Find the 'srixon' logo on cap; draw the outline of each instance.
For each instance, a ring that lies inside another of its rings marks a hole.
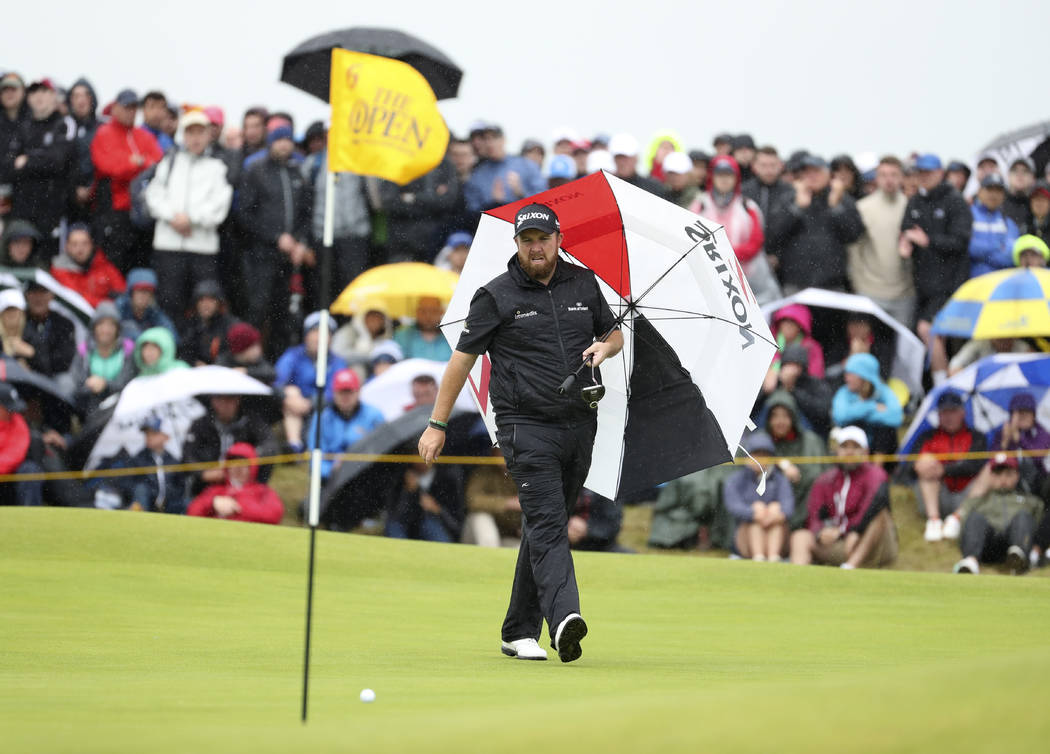
[[[532,220],[541,220],[547,223],[552,223],[556,226],[558,225],[558,221],[552,219],[550,214],[539,212],[530,212],[519,215],[517,219],[518,228],[527,221]]]

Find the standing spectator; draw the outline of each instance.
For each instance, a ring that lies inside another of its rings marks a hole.
[[[645,190],[657,196],[664,197],[665,193],[664,187],[658,182],[652,179],[639,175],[637,171],[639,148],[638,140],[629,133],[620,133],[615,135],[610,139],[608,151],[611,155],[615,164],[615,176],[637,187]]]
[[[700,188],[692,182],[693,174],[692,169],[694,165],[685,152],[672,152],[665,157],[662,166],[667,200],[681,207],[688,208],[696,199]]]
[[[126,282],[120,272],[107,258],[103,251],[94,245],[89,225],[76,223],[69,227],[64,250],[52,262],[51,275],[64,286],[80,294],[91,306],[96,307],[103,301],[115,298],[126,291]]]
[[[147,268],[135,268],[128,273],[126,293],[116,299],[116,305],[121,317],[121,331],[125,337],[136,339],[143,331],[156,327],[166,328],[173,337],[177,337],[177,331],[171,320],[156,306],[155,295],[157,287],[157,279],[154,272]]]
[[[711,161],[709,182],[706,190],[701,193],[688,209],[722,225],[732,246],[757,297],[767,300],[771,298],[765,291],[773,281],[767,264],[761,253],[764,242],[763,220],[757,204],[742,195],[740,169],[733,157],[719,156]],[[761,267],[755,265],[760,261]]]
[[[971,207],[973,216],[972,233],[969,244],[970,270],[970,277],[976,277],[983,274],[1012,266],[1012,247],[1019,236],[1018,225],[1002,211],[1005,195],[1005,187],[1002,177],[994,173],[985,177],[981,182],[977,196]]]
[[[72,172],[72,183],[74,190],[71,211],[73,219],[83,222],[88,221],[90,216],[89,206],[94,180],[94,168],[91,157],[91,143],[99,126],[97,113],[98,101],[94,88],[86,78],[79,78],[70,89],[66,100],[70,115],[76,126]]]
[[[228,214],[232,199],[232,189],[226,179],[226,166],[221,160],[204,154],[209,142],[208,119],[201,110],[193,110],[182,118],[184,147],[162,161],[145,191],[145,200],[151,216],[156,220],[153,242],[153,266],[158,276],[158,302],[172,320],[179,321],[184,317],[186,303],[195,286],[203,280],[218,280],[219,226]]]
[[[946,167],[945,180],[961,193],[965,191],[972,172],[966,164],[957,160],[951,160]]]
[[[707,153],[702,150],[691,150],[688,155],[692,163],[692,173],[690,183],[698,187],[707,185],[707,181],[708,169],[711,158]]]
[[[791,192],[791,185],[781,180],[783,164],[774,146],[764,146],[756,151],[752,164],[753,177],[743,183],[742,190],[743,195],[755,202],[758,206],[767,230],[770,216],[774,207],[786,199]],[[767,253],[774,253],[774,249],[767,244]]]
[[[1029,199],[1029,207],[1030,211],[1026,223],[1021,229],[1023,233],[1033,235],[1039,238],[1044,242],[1050,242],[1050,183],[1042,180],[1035,184]]]
[[[238,443],[245,443],[266,455],[274,455],[279,451],[269,426],[261,417],[245,409],[243,399],[236,395],[213,395],[208,398],[208,412],[191,423],[182,448],[182,458],[185,463],[219,462]],[[198,494],[208,485],[224,482],[224,471],[220,466],[189,473],[191,494]],[[273,466],[265,466],[259,476],[262,482],[268,481]]]
[[[868,434],[868,445],[877,453],[894,453],[897,448],[897,432],[903,420],[902,408],[895,394],[880,378],[878,360],[869,353],[855,353],[846,360],[844,373],[845,384],[836,392],[832,402],[832,421],[839,426],[852,425],[860,427]]]
[[[547,153],[541,142],[533,138],[529,138],[522,142],[520,153],[521,156],[534,162],[541,170]],[[556,149],[558,145],[555,145]]]
[[[860,427],[848,426],[839,431],[836,455],[839,460],[836,467],[821,474],[813,484],[807,504],[807,526],[793,533],[790,545],[791,559],[794,564],[806,565],[814,562],[849,569],[861,567],[881,568],[895,561],[898,551],[897,531],[890,512],[889,488],[885,471],[876,464],[860,460],[868,451],[867,436]]]
[[[645,167],[650,178],[654,181],[662,183],[665,177],[662,166],[664,158],[669,154],[681,150],[681,140],[673,131],[660,131],[655,134],[650,141],[646,151]]]
[[[983,465],[980,459],[939,459],[938,454],[983,452],[987,447],[984,435],[967,426],[964,404],[959,394],[945,391],[937,400],[938,421],[936,427],[928,430],[915,441],[918,455],[913,468],[916,479],[916,493],[921,512],[925,513],[927,520],[924,537],[929,543],[943,539],[943,518],[957,509],[969,494],[969,487]]]
[[[480,212],[545,190],[548,186],[539,168],[531,161],[519,156],[507,156],[504,136],[501,126],[490,124],[485,126],[480,135],[481,150],[478,156],[482,159],[475,167],[464,189],[467,209],[472,212]]]
[[[93,237],[105,250],[110,259],[123,274],[138,266],[148,266],[147,249],[130,219],[131,196],[130,185],[133,179],[146,169],[160,161],[164,154],[151,133],[134,125],[139,103],[134,90],[123,89],[109,106],[111,120],[99,126],[91,143],[91,154],[95,172],[95,208]]]
[[[862,175],[860,171],[852,158],[848,155],[843,154],[831,158],[830,169],[833,179],[838,178],[845,188],[846,193],[856,201],[864,196]]]
[[[555,154],[552,158],[547,171],[547,179],[549,187],[553,188],[564,185],[577,177],[577,170],[575,161],[569,155],[559,154]]]
[[[857,202],[857,209],[864,226],[864,233],[849,249],[849,280],[854,292],[868,297],[907,328],[911,329],[914,323],[915,293],[910,259],[903,258],[899,251],[900,228],[908,201],[902,192],[903,168],[899,158],[888,156],[881,159],[875,172],[876,191]]]
[[[0,78],[0,160],[6,153],[9,145],[22,123],[29,118],[25,94],[25,85],[23,79],[16,72],[5,72]],[[10,212],[12,187],[8,177],[0,174],[0,218],[6,215]]]
[[[267,137],[266,124],[269,114],[265,107],[255,106],[246,110],[242,119],[242,144],[240,149],[241,157],[240,161],[242,165],[247,157],[266,148],[267,144]]]
[[[276,492],[266,484],[257,480],[258,468],[256,452],[252,444],[241,442],[233,445],[224,455],[225,460],[235,462],[221,470],[224,477],[224,483],[213,484],[202,491],[187,507],[187,515],[220,518],[231,520],[271,524],[279,524],[284,515],[284,507]]]
[[[756,153],[756,145],[754,140],[751,135],[746,133],[737,135],[733,138],[731,155],[739,166],[741,180],[744,181],[750,180],[753,176],[752,163]]]
[[[387,515],[385,533],[388,537],[450,543],[459,541],[465,515],[462,486],[456,470],[446,465],[428,466],[419,462],[409,466],[404,472],[400,485],[395,489]]]
[[[812,286],[835,290],[845,290],[847,282],[847,262],[846,245],[856,240],[864,229],[853,199],[846,192],[845,186],[839,178],[832,179],[827,164],[822,158],[810,155],[803,159],[801,179],[795,182],[793,196],[774,207],[768,225],[769,240],[779,257],[778,268],[784,293],[790,295],[804,288]]]
[[[368,268],[372,260],[370,240],[372,230],[371,213],[368,198],[366,178],[349,172],[337,173],[333,210],[332,281],[331,296],[336,296],[355,278]],[[327,191],[326,171],[322,170],[315,175],[312,183],[314,194],[312,213],[312,233],[315,244],[323,241],[325,199]],[[321,157],[324,162],[327,153],[323,153]]]
[[[1023,493],[1018,489],[1019,475],[1017,457],[1000,452],[989,463],[990,489],[981,495],[968,498],[958,510],[949,516],[945,528],[952,539],[961,533],[960,546],[963,556],[953,569],[954,573],[979,574],[979,562],[989,563],[1005,560],[1006,566],[1013,574],[1023,574],[1029,569],[1029,554],[1038,522],[1044,514],[1042,500],[1032,495]]]
[[[459,190],[455,169],[447,157],[435,168],[423,176],[403,186],[387,181],[379,182],[379,193],[382,209],[387,218],[389,262],[406,261],[432,262],[439,251],[450,216],[455,209]]]
[[[916,296],[916,332],[930,351],[930,368],[937,383],[945,378],[948,364],[947,351],[943,339],[932,335],[931,324],[936,314],[959,286],[969,278],[969,258],[968,251],[973,219],[970,209],[962,195],[942,179],[944,173],[938,156],[924,153],[915,161],[919,191],[909,199],[901,226],[900,255],[911,259]]]
[[[302,427],[304,419],[313,411],[313,399],[316,393],[316,361],[319,343],[320,312],[314,312],[307,317],[303,326],[303,341],[301,345],[291,347],[282,354],[276,364],[276,377],[273,385],[283,394],[283,423],[286,441],[291,451],[297,453],[303,451]],[[331,351],[327,356],[326,399],[332,400],[334,375],[348,365]],[[335,325],[329,320],[330,327]]]
[[[42,469],[29,455],[31,440],[30,430],[22,413],[26,407],[14,387],[8,383],[0,382],[0,474],[22,474],[39,473]],[[42,506],[43,481],[22,481],[12,484],[0,484],[0,505]]]
[[[778,467],[769,468],[769,461],[775,451],[772,440],[765,432],[752,432],[746,440],[745,446],[749,454],[744,467],[738,469],[726,479],[723,493],[725,505],[735,523],[734,544],[738,555],[757,561],[777,561],[787,553],[788,521],[794,514],[794,495],[788,479]],[[760,495],[756,489],[763,474],[767,475],[765,489]]]
[[[30,84],[27,93],[30,115],[14,133],[3,159],[3,171],[12,185],[12,203],[11,216],[31,222],[41,234],[40,249],[42,260],[47,267],[59,249],[59,237],[70,194],[76,130],[74,121],[58,112],[58,100],[54,85],[48,78]]]
[[[310,228],[311,197],[301,173],[290,161],[294,146],[292,129],[282,125],[268,134],[267,141],[269,151],[266,157],[244,171],[239,192],[238,209],[241,226],[250,240],[242,270],[244,285],[248,291],[246,317],[249,322],[270,336],[266,342],[272,352],[279,352],[292,334],[281,331],[282,314],[288,311],[289,281],[294,269],[315,263],[315,254],[306,245]]]
[[[722,155],[731,155],[733,144],[733,135],[727,132],[723,132],[716,135],[712,142],[712,146],[715,152],[715,156]]]
[[[451,347],[440,330],[439,325],[446,308],[436,297],[421,297],[417,303],[415,324],[400,327],[394,334],[394,340],[400,347],[404,358],[422,358],[437,361],[448,361],[452,355]]]
[[[793,531],[804,525],[806,513],[805,502],[808,498],[813,482],[826,468],[825,464],[812,461],[796,465],[790,458],[815,458],[827,455],[827,448],[824,440],[816,433],[806,428],[800,414],[796,400],[787,390],[777,390],[765,402],[766,420],[763,425],[774,445],[774,454],[781,457],[778,467],[789,481],[796,504],[794,513],[788,516],[789,529]]]
[[[222,348],[228,331],[235,324],[235,320],[226,312],[225,299],[217,281],[209,279],[199,281],[192,292],[193,314],[187,319],[179,340],[179,356],[192,366],[198,366],[215,363]]]
[[[1007,189],[1002,208],[1003,213],[1019,227],[1025,227],[1029,220],[1029,199],[1035,184],[1036,179],[1034,162],[1029,157],[1018,157],[1011,163],[1007,176]]]
[[[142,99],[143,119],[143,128],[155,138],[162,151],[166,153],[175,146],[172,138],[167,132],[166,126],[169,118],[169,108],[166,97],[161,91],[148,91]]]
[[[385,422],[382,413],[378,408],[360,401],[360,379],[352,369],[344,367],[335,373],[332,379],[332,402],[322,410],[320,417],[320,448],[325,454],[342,453]],[[321,466],[321,477],[326,482],[341,462],[323,459]],[[315,442],[318,418],[315,413],[311,419],[306,446],[312,451],[317,446]]]
[[[84,344],[78,345],[70,373],[77,408],[82,416],[88,416],[109,396],[119,392],[135,375],[136,371],[133,357],[134,342],[120,335],[120,316],[114,304],[108,301],[101,301],[97,306],[92,317],[89,338]]]
[[[15,268],[36,268],[46,269],[46,265],[38,250],[40,235],[32,224],[26,221],[15,219],[5,223],[3,233],[0,237],[0,266]]]

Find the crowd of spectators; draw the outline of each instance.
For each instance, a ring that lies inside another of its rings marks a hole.
[[[4,359],[30,375],[0,384],[0,473],[79,468],[84,456],[71,451],[102,405],[136,377],[214,363],[237,369],[273,387],[275,399],[267,403],[231,396],[201,396],[206,408],[173,455],[171,430],[159,414],[142,421],[144,450],[103,459],[107,467],[148,467],[152,473],[74,487],[42,481],[0,485],[4,501],[133,508],[277,523],[281,519],[261,456],[312,448],[318,423],[323,451],[341,453],[388,423],[387,410],[361,400],[363,386],[407,358],[444,362],[452,351],[438,329],[443,302],[422,297],[413,316],[394,321],[380,301],[332,326],[324,411],[314,416],[315,366],[320,337],[318,255],[324,220],[326,129],[319,121],[298,132],[293,115],[253,106],[234,124],[219,106],[179,106],[162,92],[121,90],[103,104],[86,78],[65,89],[47,77],[28,82],[15,71],[0,76],[0,266],[25,284],[0,291],[0,322]],[[1046,266],[1050,256],[1050,190],[1045,167],[1023,156],[1006,165],[985,154],[974,167],[930,153],[826,158],[806,149],[787,155],[744,134],[719,134],[707,148],[693,148],[672,132],[658,133],[644,146],[630,133],[583,135],[563,127],[548,144],[534,138],[511,150],[499,125],[481,120],[450,141],[446,157],[437,168],[406,186],[346,173],[335,184],[332,288],[322,298],[334,297],[359,274],[382,263],[412,261],[462,271],[479,213],[600,169],[724,225],[755,295],[763,304],[811,287],[866,296],[928,347],[927,388],[987,353],[1038,349],[1028,340],[956,343],[932,334],[932,319],[960,284],[977,274],[1015,266]],[[896,553],[896,532],[888,503],[888,471],[913,482],[930,542],[964,532],[966,558],[981,556],[985,525],[1024,534],[1015,545],[1036,561],[1050,542],[1041,507],[1029,526],[979,519],[981,496],[1018,491],[1047,497],[1044,464],[1021,462],[1013,488],[1003,462],[943,462],[936,454],[962,450],[1049,450],[1050,434],[1036,423],[1031,395],[1011,407],[1010,419],[987,439],[970,427],[949,392],[938,405],[939,426],[919,442],[919,460],[885,468],[853,457],[871,452],[895,453],[905,414],[916,405],[888,380],[894,344],[879,342],[871,317],[851,316],[840,333],[816,332],[812,311],[797,303],[778,309],[770,322],[779,347],[754,410],[761,431],[748,438],[749,466],[709,469],[658,489],[650,544],[661,547],[722,546],[745,558],[854,566],[887,564]],[[381,492],[383,529],[391,536],[499,545],[520,535],[520,507],[502,469],[483,465],[472,468],[405,467]],[[571,542],[584,549],[617,549],[620,505],[586,491],[569,523]],[[78,326],[56,305],[56,286],[79,295],[94,314]],[[412,382],[414,406],[433,402],[433,378]],[[67,391],[73,404],[47,399],[34,374]],[[225,462],[202,472],[164,471],[179,461]],[[770,457],[826,457],[830,449],[837,463],[769,462]],[[326,460],[322,476],[331,484],[340,463]]]

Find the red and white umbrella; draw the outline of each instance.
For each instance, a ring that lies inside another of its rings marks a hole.
[[[475,290],[505,271],[509,258],[515,254],[513,221],[518,208],[533,202],[549,205],[558,215],[564,236],[561,257],[593,271],[614,314],[621,320],[626,345],[619,356],[601,366],[606,395],[598,407],[598,431],[586,487],[611,499],[732,459],[777,346],[722,227],[602,171],[536,195],[483,213],[461,279],[440,327],[455,348]],[[486,354],[476,362],[468,382],[495,443],[495,419],[488,393],[490,365]]]

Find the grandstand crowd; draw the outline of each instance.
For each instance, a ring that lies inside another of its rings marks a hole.
[[[436,396],[438,378],[426,370],[404,376],[406,400],[379,405],[362,400],[370,382],[407,360],[448,361],[452,350],[438,329],[445,301],[423,296],[412,317],[393,318],[381,300],[333,323],[324,411],[313,416],[320,319],[318,262],[325,198],[326,128],[318,121],[300,131],[291,114],[253,106],[234,123],[218,105],[178,105],[160,91],[121,90],[101,100],[85,78],[67,87],[7,71],[0,80],[0,320],[4,365],[0,387],[0,474],[30,475],[0,484],[0,503],[132,509],[278,523],[302,501],[281,499],[268,484],[274,465],[258,460],[312,449],[317,421],[325,453],[346,453],[403,416],[421,415]],[[810,289],[863,296],[888,316],[845,310],[833,317],[791,299],[770,314],[779,354],[766,377],[752,417],[759,428],[744,439],[748,462],[698,472],[655,489],[650,548],[723,548],[736,557],[855,568],[890,565],[899,547],[890,501],[890,483],[913,487],[928,541],[959,539],[958,573],[977,573],[984,562],[1003,560],[1017,573],[1042,564],[1050,539],[1049,433],[1037,420],[1044,389],[1012,396],[1004,423],[987,434],[968,424],[964,395],[943,391],[932,408],[934,419],[909,456],[883,464],[868,460],[868,453],[893,454],[922,393],[990,354],[1043,351],[1039,338],[962,342],[932,333],[933,319],[964,282],[983,273],[1015,267],[1046,267],[1050,256],[1050,186],[1044,147],[1004,165],[991,153],[970,164],[933,153],[823,157],[809,150],[785,154],[744,134],[720,134],[709,147],[686,143],[673,132],[658,133],[644,144],[628,133],[582,135],[568,128],[510,149],[499,124],[480,121],[452,139],[441,165],[406,186],[344,172],[336,183],[331,299],[367,269],[412,260],[459,273],[468,256],[479,213],[601,169],[723,225],[759,303],[770,304]],[[395,465],[347,479],[340,460],[325,460],[326,525],[347,530],[372,521],[390,536],[495,546],[516,544],[522,522],[514,485],[500,465]],[[104,453],[105,413],[133,378],[212,364],[236,369],[272,387],[274,396],[200,395],[205,410],[181,433],[159,409],[136,426],[142,450]],[[570,542],[580,548],[617,551],[623,505],[585,491],[568,523]],[[917,335],[926,351],[920,386],[893,378],[901,332]],[[470,420],[450,429],[450,441],[483,457],[490,453],[484,432]],[[86,468],[145,471],[77,480],[59,473]],[[372,452],[414,448],[416,433]],[[944,457],[983,451],[987,457]],[[184,463],[215,465],[185,471]]]

